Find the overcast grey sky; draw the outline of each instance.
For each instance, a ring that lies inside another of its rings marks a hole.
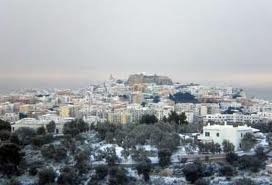
[[[146,72],[167,75],[177,81],[186,82],[191,81],[204,83],[209,82],[217,82],[244,86],[269,87],[272,81],[272,0],[155,0],[26,0],[0,0],[0,88],[59,86],[73,86],[87,84],[91,81],[107,79],[111,73],[117,77],[126,78],[128,74],[138,72]]]

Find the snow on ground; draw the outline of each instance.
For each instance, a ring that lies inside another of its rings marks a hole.
[[[38,178],[36,177],[34,177],[26,175],[22,175],[22,176],[17,177],[19,178],[15,178],[23,185],[31,185],[35,184],[38,180]]]
[[[138,145],[137,144],[136,149],[144,148],[143,149],[147,151],[152,151],[157,152],[158,150],[155,146],[147,145]]]
[[[255,184],[266,185],[271,185],[272,184],[272,180],[271,177],[259,176],[261,177],[254,178],[254,181],[257,183]]]
[[[190,139],[194,139],[193,138],[187,135],[179,134],[179,137],[184,140]]]
[[[139,177],[140,178],[138,175],[138,174],[137,170],[134,170],[130,168],[127,168],[127,175],[131,177]]]
[[[259,144],[264,147],[268,147],[269,145],[269,144],[266,139],[267,138],[263,138],[263,140],[262,138]]]
[[[151,176],[151,178],[152,184],[157,185],[163,185],[161,184],[166,185],[187,185],[187,183],[185,179],[185,178],[169,177],[153,176]]]
[[[159,162],[159,161],[158,157],[149,157],[149,159],[150,159],[152,164],[158,164]]]
[[[119,146],[116,144],[107,144],[100,142],[102,143],[93,144],[94,148],[104,151],[108,148],[115,148],[116,154],[120,160],[120,163],[118,164],[136,164],[137,162],[132,159],[130,154],[126,159],[123,155],[122,157],[122,152],[124,149],[124,148]],[[158,151],[156,147],[149,145],[137,145],[136,148],[138,149],[142,148],[147,151],[152,152],[158,153],[156,152]],[[148,158],[151,160],[152,164],[158,164],[159,159],[158,159],[157,155],[156,157],[152,157],[154,156]],[[93,161],[94,164],[105,164],[105,160],[103,161]],[[93,155],[92,157],[91,155],[91,159],[94,160],[95,160]]]

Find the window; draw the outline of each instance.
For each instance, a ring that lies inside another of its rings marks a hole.
[[[205,137],[209,137],[210,135],[210,133],[209,132],[205,132]]]
[[[243,133],[241,133],[241,137],[243,137]]]
[[[216,133],[216,136],[219,137],[221,135],[218,133]]]

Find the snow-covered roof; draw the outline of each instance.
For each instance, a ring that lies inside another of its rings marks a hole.
[[[204,129],[210,129],[215,130],[228,129],[243,130],[251,130],[252,132],[256,132],[260,131],[257,129],[255,129],[246,125],[239,126],[227,125],[226,123],[223,125],[212,125],[208,124],[207,126],[204,126]]]

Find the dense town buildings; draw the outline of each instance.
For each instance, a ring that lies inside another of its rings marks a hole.
[[[227,153],[225,143],[229,143],[229,150],[236,152],[238,157],[245,154],[254,154],[254,150],[261,146],[264,151],[270,151],[269,145],[271,141],[266,133],[255,128],[262,124],[270,127],[269,123],[272,119],[272,103],[268,101],[247,97],[244,91],[230,87],[204,86],[196,84],[182,85],[178,83],[166,82],[164,77],[158,80],[156,76],[149,75],[143,79],[131,79],[131,85],[125,80],[116,80],[111,76],[110,80],[97,84],[93,84],[85,88],[70,90],[49,89],[43,90],[24,90],[0,96],[0,119],[11,122],[11,135],[32,132],[36,128],[36,135],[29,141],[33,147],[26,145],[24,150],[28,161],[36,160],[38,155],[45,162],[43,166],[47,165],[47,150],[55,156],[54,151],[60,151],[61,158],[63,153],[68,153],[67,157],[73,155],[71,164],[77,165],[77,152],[87,151],[90,156],[88,163],[92,164],[105,164],[108,151],[116,153],[119,164],[138,165],[138,153],[142,152],[145,161],[150,161],[150,165],[160,164],[161,156],[161,151],[171,151],[169,158],[169,164],[190,165],[192,160],[205,161],[220,170],[225,168],[225,164],[215,163],[211,160],[225,160]],[[249,143],[250,147],[245,148],[248,135],[252,135],[254,146]],[[272,172],[271,162],[267,161],[266,166],[267,174]],[[51,158],[50,164],[65,164]],[[131,123],[128,127],[113,124],[127,124]],[[175,165],[170,165],[168,169],[176,169]],[[259,158],[250,156],[250,161]],[[123,155],[127,149],[128,157]],[[161,123],[151,124],[158,121]],[[28,127],[32,129],[27,129],[22,127]],[[75,152],[65,152],[70,150]],[[130,171],[135,169],[130,167]],[[139,177],[137,173],[132,173]]]
[[[209,122],[220,123],[226,122],[230,123],[251,123],[266,122],[272,120],[272,103],[268,101],[252,98],[248,98],[243,90],[230,87],[206,86],[195,84],[182,85],[178,83],[174,83],[166,77],[161,77],[154,75],[135,75],[130,78],[130,83],[124,80],[116,80],[112,77],[107,81],[103,83],[91,85],[85,88],[78,90],[28,90],[21,92],[15,92],[0,97],[0,118],[9,122],[26,126],[31,123],[23,118],[35,119],[37,123],[54,121],[57,123],[62,123],[66,120],[81,118],[90,123],[96,124],[100,122],[119,123],[123,124],[137,122],[146,114],[155,115],[159,120],[163,120],[172,111],[179,113],[185,112],[188,123],[193,123],[198,122],[206,124]],[[193,100],[187,97],[188,94],[196,98]]]

